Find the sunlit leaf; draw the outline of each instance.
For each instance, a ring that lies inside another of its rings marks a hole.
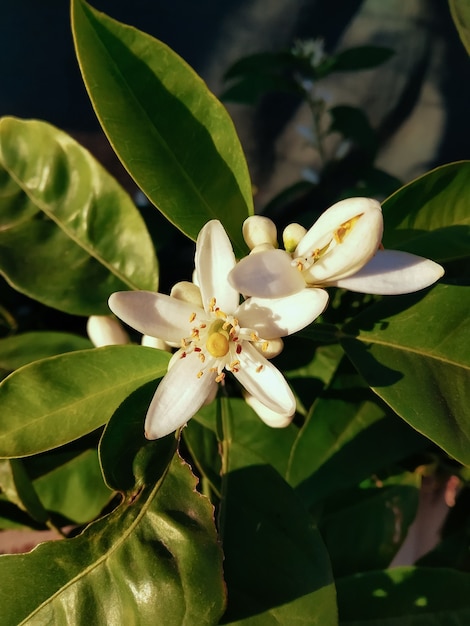
[[[145,477],[144,484],[136,484],[119,507],[106,517],[92,524],[76,538],[42,544],[32,553],[0,557],[2,622],[6,624],[31,623],[66,623],[71,626],[85,623],[104,624],[111,620],[117,624],[161,624],[179,626],[183,624],[214,625],[223,611],[224,593],[222,574],[222,558],[214,527],[212,506],[195,491],[195,480],[187,466],[176,456],[167,470],[174,446],[170,440],[153,443],[152,469],[141,469]]]
[[[221,219],[239,254],[247,250],[241,234],[241,223],[252,211],[252,190],[246,163],[239,141],[228,113],[193,70],[174,52],[163,43],[144,33],[118,22],[95,10],[83,0],[72,0],[72,24],[76,50],[83,77],[97,116],[114,149],[125,166],[146,195],[165,216],[192,239],[196,239],[198,232],[207,221],[213,218]]]
[[[85,435],[107,422],[120,403],[133,391],[147,382],[160,378],[166,373],[169,357],[168,353],[151,348],[132,345],[121,345],[69,353],[38,361],[19,369],[2,381],[0,385],[0,403],[2,407],[2,429],[0,435],[0,457],[18,457],[30,455],[57,447]]]
[[[470,161],[461,161],[436,168],[398,190],[383,203],[383,210],[385,226],[383,243],[386,248],[395,248],[404,250],[440,261],[446,261],[470,257],[470,215],[467,198],[470,192]]]
[[[452,18],[462,41],[468,53],[470,54],[470,6],[466,0],[449,0],[449,4]]]
[[[9,205],[3,196],[0,208],[4,210],[0,232],[0,271],[15,289],[47,305],[74,314],[108,313],[107,300],[111,292],[130,288],[157,290],[158,276],[155,252],[143,221],[129,196],[92,156],[67,134],[44,122],[23,120],[7,117],[0,120],[0,182],[7,186],[0,193],[10,195],[13,187],[15,192]],[[14,215],[18,203],[19,219]]]
[[[388,299],[373,306],[346,325],[342,344],[358,370],[375,392],[389,404],[395,412],[416,429],[464,464],[470,464],[470,415],[468,409],[470,402],[470,353],[468,349],[470,338],[470,288],[439,284],[427,293],[420,293]]]

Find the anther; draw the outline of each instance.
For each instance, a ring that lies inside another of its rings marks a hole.
[[[192,312],[189,318],[189,322],[191,323],[195,320],[196,316],[196,313],[194,312]]]
[[[269,342],[268,341],[264,341],[266,342],[263,342],[262,347],[262,351],[267,351],[267,350],[269,346]]]
[[[203,372],[201,369],[197,374],[197,378],[199,379],[203,376]]]
[[[242,349],[242,345],[240,344],[239,343],[236,347],[236,353],[239,354],[241,353]]]
[[[256,368],[256,372],[259,373],[263,370],[264,366],[265,365],[261,364]]]
[[[221,372],[217,377],[216,375],[215,381],[218,383],[223,381],[225,377],[225,373]]]

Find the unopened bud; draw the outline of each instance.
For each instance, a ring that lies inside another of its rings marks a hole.
[[[285,228],[283,232],[283,241],[285,250],[289,253],[293,253],[297,247],[298,244],[305,235],[307,231],[307,229],[297,223],[292,223]]]
[[[142,336],[141,345],[144,346],[159,349],[164,351],[171,352],[171,348],[163,339],[150,336],[145,334]]]
[[[191,282],[187,281],[182,281],[175,284],[172,288],[170,293],[171,297],[173,297],[177,299],[196,306],[199,308],[203,308],[200,290],[198,286]]]
[[[252,249],[261,244],[269,244],[273,247],[277,247],[277,228],[272,220],[264,216],[255,215],[247,218],[243,224],[243,236],[249,248]]]
[[[87,334],[95,347],[100,347],[112,345],[118,345],[130,343],[130,340],[128,335],[120,323],[116,318],[109,316],[99,316],[93,315],[88,318],[87,325]]]

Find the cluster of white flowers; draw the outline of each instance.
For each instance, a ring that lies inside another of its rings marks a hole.
[[[380,203],[366,198],[353,198],[339,202],[326,211],[308,231],[296,223],[286,228],[283,235],[285,250],[277,249],[277,229],[270,219],[254,215],[244,222],[243,236],[252,253],[237,263],[230,241],[221,223],[216,220],[208,221],[199,234],[196,245],[194,283],[178,283],[169,295],[144,291],[129,291],[113,293],[108,301],[111,311],[127,324],[147,336],[153,337],[176,349],[170,361],[168,372],[160,383],[148,410],[145,423],[146,436],[151,439],[162,437],[181,427],[206,403],[213,400],[228,371],[245,387],[248,402],[268,426],[283,427],[290,423],[296,408],[294,395],[283,376],[270,360],[282,350],[282,337],[295,333],[313,322],[325,310],[328,300],[327,286],[336,286],[372,294],[396,294],[412,292],[429,286],[442,276],[443,268],[432,261],[406,253],[381,249],[383,223]],[[93,331],[93,324],[104,328],[111,323],[95,318],[89,324],[89,333],[96,346],[114,342],[112,338],[100,339],[100,331]],[[126,343],[126,336],[117,332],[118,343]]]

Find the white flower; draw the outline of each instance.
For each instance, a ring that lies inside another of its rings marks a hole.
[[[236,262],[230,242],[220,222],[213,219],[205,225],[199,234],[196,245],[195,265],[203,306],[187,302],[174,297],[145,291],[119,292],[112,294],[109,300],[110,309],[126,323],[144,334],[160,337],[168,343],[180,345],[179,349],[173,356],[167,373],[159,385],[147,413],[145,427],[147,438],[154,439],[165,436],[185,424],[214,393],[218,384],[224,380],[226,370],[232,373],[251,395],[272,411],[292,417],[295,411],[295,399],[284,377],[263,355],[263,350],[269,355],[271,339],[277,347],[278,339],[301,329],[313,321],[325,308],[328,298],[324,290],[306,290],[290,297],[266,301],[260,298],[251,298],[239,304],[239,292],[228,283],[227,276]]]
[[[87,321],[87,333],[91,341],[95,347],[101,347],[111,345],[117,345],[130,343],[130,338],[118,320],[111,316],[91,315]]]
[[[443,275],[444,269],[433,261],[405,252],[380,249],[383,230],[383,219],[380,205],[376,200],[365,198],[351,198],[337,203],[324,212],[307,232],[297,225],[291,225],[284,233],[285,250],[266,250],[242,259],[229,274],[229,283],[245,295],[269,298],[283,297],[299,292],[306,287],[336,286],[364,293],[386,295],[409,293],[428,287]]]

